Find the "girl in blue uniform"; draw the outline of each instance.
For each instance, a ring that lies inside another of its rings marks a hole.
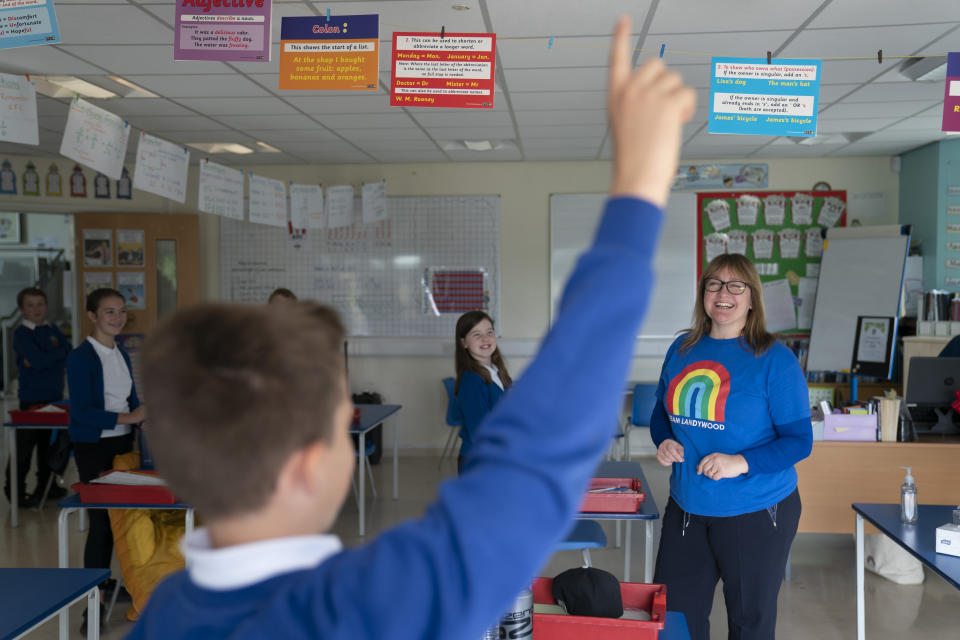
[[[458,320],[456,327],[455,361],[456,375],[455,395],[463,418],[463,424],[459,435],[462,440],[457,465],[460,474],[464,457],[470,449],[478,426],[510,385],[512,381],[503,358],[499,351],[492,319],[484,311],[476,310],[463,314]]]

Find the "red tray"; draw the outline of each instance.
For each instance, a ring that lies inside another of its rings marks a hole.
[[[178,500],[167,486],[135,486],[77,482],[70,486],[80,497],[80,501],[84,503],[119,504],[176,504]],[[137,472],[147,474],[153,472],[137,470]]]
[[[666,609],[666,587],[660,584],[620,583],[621,595],[624,607],[642,608],[651,612],[651,621],[625,620],[620,619],[534,613],[534,640],[656,640],[660,630],[664,628]],[[541,604],[556,604],[552,594],[552,578],[535,578],[532,587],[534,602]]]
[[[640,504],[645,502],[646,497],[639,479],[635,478],[592,478],[588,489],[578,511],[596,513],[636,513],[640,508]],[[589,490],[602,489],[604,488],[616,488],[623,489],[623,491],[604,493],[589,493]]]
[[[39,412],[35,410],[10,410],[11,422],[19,424],[56,425],[69,425],[69,410],[67,405],[61,405],[57,404],[56,406],[68,410],[62,413]]]

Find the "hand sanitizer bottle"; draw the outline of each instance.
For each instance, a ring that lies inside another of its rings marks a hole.
[[[902,522],[911,524],[916,522],[918,516],[917,487],[915,483],[914,478],[911,474],[911,467],[899,467],[908,470],[900,490],[900,518]]]

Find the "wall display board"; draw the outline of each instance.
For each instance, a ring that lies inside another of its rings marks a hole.
[[[697,245],[695,218],[696,206],[696,193],[672,193],[664,217],[654,266],[656,282],[639,338],[643,344],[637,347],[645,355],[663,355],[679,331],[689,326],[696,289],[696,262],[692,259]],[[550,198],[550,261],[551,319],[555,316],[558,303],[567,279],[581,253],[590,246],[606,199],[606,194],[553,194]],[[632,284],[623,282],[624,291]]]
[[[340,312],[351,336],[391,337],[395,336],[451,338],[458,313],[437,313],[436,305],[431,303],[430,286],[435,272],[445,270],[482,270],[485,274],[487,311],[499,325],[500,298],[499,255],[499,196],[439,196],[431,197],[388,197],[390,219],[363,225],[361,198],[355,198],[351,225],[313,231],[304,238],[310,250],[290,252],[287,230],[223,218],[220,227],[221,299],[263,304],[276,287],[288,287],[302,299],[310,299],[333,305]]]
[[[697,280],[710,260],[723,253],[740,253],[754,262],[764,286],[768,329],[772,331],[805,335],[811,329],[823,243],[823,230],[846,224],[846,191],[732,191],[702,192],[697,194],[697,234],[700,244],[697,256]]]

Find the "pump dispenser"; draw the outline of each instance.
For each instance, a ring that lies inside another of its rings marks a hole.
[[[907,471],[905,478],[900,490],[900,518],[902,522],[911,524],[916,522],[918,515],[917,488],[914,478],[911,473],[912,467],[901,467]]]

